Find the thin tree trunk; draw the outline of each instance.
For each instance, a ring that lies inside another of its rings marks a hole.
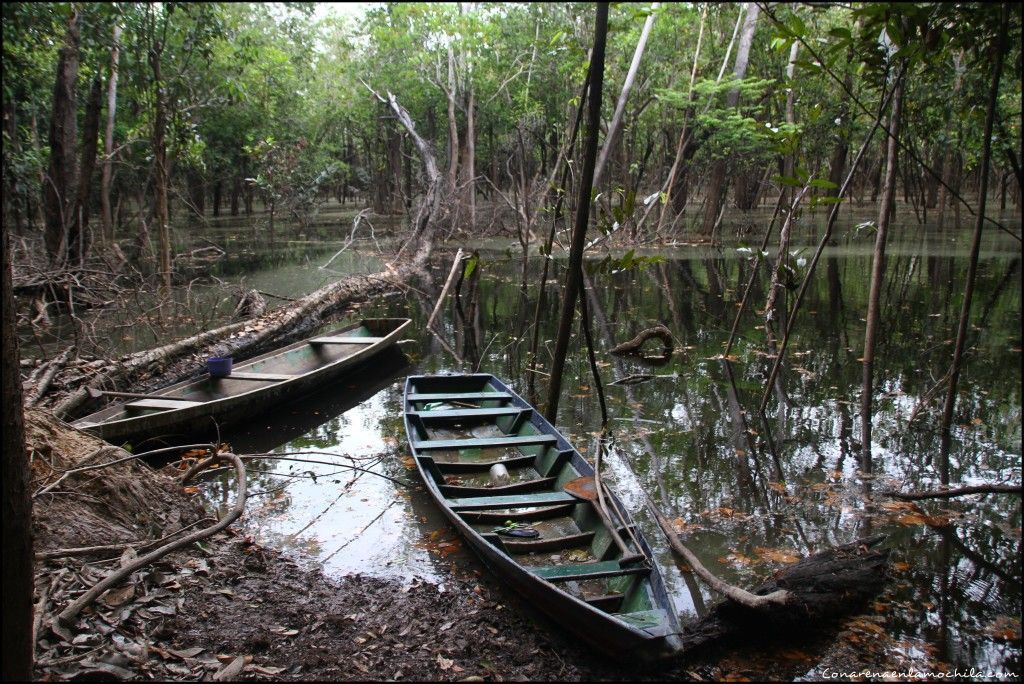
[[[223,178],[218,177],[214,184],[212,192],[212,214],[214,218],[219,217],[220,213],[220,209],[222,202]]]
[[[447,176],[449,194],[454,191],[457,181],[458,157],[458,133],[456,115],[456,92],[454,54],[453,47],[449,44],[447,52],[448,60],[448,86],[446,90],[449,137],[448,149],[449,153]]]
[[[90,202],[91,186],[97,153],[96,143],[98,136],[102,93],[100,80],[97,75],[93,81],[87,105],[83,129],[81,163],[79,171],[79,183],[71,223],[72,228],[69,232],[68,245],[69,262],[81,264],[88,250],[90,239],[88,232],[88,224],[90,212]]]
[[[718,222],[725,198],[727,187],[727,162],[724,158],[714,162],[708,187],[704,220],[701,231],[703,235],[711,235]],[[740,36],[733,73],[734,78],[740,80],[744,78],[746,73],[754,34],[759,13],[759,6],[752,1],[745,4],[746,14]],[[738,106],[740,94],[738,88],[732,88],[727,95],[726,107],[731,109]]]
[[[830,160],[829,181],[833,183],[836,187],[826,191],[826,196],[838,198],[840,185],[843,181],[849,150],[850,139],[849,106],[845,98],[840,101],[839,119],[841,123],[837,127],[837,142]],[[852,88],[853,82],[851,70],[847,69],[844,78],[848,88]]]
[[[79,62],[80,16],[74,9],[68,25],[64,46],[60,49],[57,68],[49,135],[50,159],[48,175],[43,184],[43,205],[45,216],[44,242],[51,264],[60,265],[66,262],[68,243],[67,236],[77,194],[77,165],[76,161],[77,137],[77,86]]]
[[[154,179],[155,213],[158,236],[158,269],[164,294],[169,296],[172,284],[172,274],[168,195],[168,177],[166,139],[166,110],[164,98],[164,85],[162,77],[161,58],[163,47],[158,41],[149,50],[149,60],[153,76],[154,104],[154,121],[152,135],[152,144],[154,159]]]
[[[799,41],[794,41],[791,46],[789,58],[785,72],[786,77],[787,91],[785,111],[786,121],[790,126],[795,126],[795,83],[794,79],[796,62],[800,45]],[[795,177],[796,149],[785,156],[784,162],[783,175],[790,178]],[[794,190],[793,186],[786,186],[784,190],[784,205],[788,212],[792,212],[792,201]]]
[[[951,175],[954,162],[954,149],[949,140],[952,117],[946,121],[943,137],[945,148],[941,164],[938,170],[940,177],[945,176],[952,183]],[[951,102],[955,104],[962,87],[964,72],[962,65],[963,56],[962,51],[954,55],[954,66],[955,76]],[[938,192],[937,207],[938,211],[937,226],[940,230],[944,227],[946,211],[949,200],[947,184],[942,182]]]
[[[980,173],[981,173],[977,214],[971,248],[969,264],[958,328],[941,422],[940,475],[943,484],[949,484],[949,452],[951,436],[950,432],[959,376],[962,366],[962,356],[964,351],[979,257],[982,230],[984,225],[991,155],[991,141],[1003,60],[1003,47],[1006,41],[1007,27],[1009,20],[1009,5],[1003,3],[999,35],[995,48],[996,52],[985,122]]]
[[[469,213],[468,228],[473,231],[476,221],[475,141],[475,91],[472,84],[468,82],[466,100],[466,166],[465,170],[466,186],[466,192],[468,199]],[[472,76],[467,75],[467,81]]]
[[[656,2],[651,5],[650,12],[645,21],[628,71],[620,94],[598,159],[596,163],[594,186],[599,186],[611,152],[618,139],[624,113],[625,106],[634,83],[641,59],[656,16],[656,12],[661,3]]]
[[[102,238],[107,245],[114,241],[114,227],[110,196],[112,177],[114,132],[117,97],[117,89],[119,70],[119,44],[122,28],[116,24],[113,29],[113,38],[111,52],[110,76],[108,81],[107,104],[107,111],[104,141],[104,159],[102,169],[100,197],[101,204]]]
[[[0,673],[3,681],[31,681],[34,645],[33,636],[33,564],[32,505],[29,490],[29,466],[25,445],[23,406],[18,344],[11,280],[9,232],[3,231],[2,294],[2,385],[0,389],[3,425],[2,475],[0,479],[2,490],[2,587],[2,645],[0,649]]]
[[[588,132],[579,192],[576,219],[571,241],[569,260],[562,302],[545,414],[550,422],[555,423],[556,419],[570,331],[580,290],[582,275],[583,250],[589,218],[590,200],[596,163],[601,106],[608,13],[608,2],[597,3],[594,45],[591,58],[592,67],[588,111]]]
[[[872,472],[872,457],[871,453],[872,439],[871,432],[873,393],[873,377],[875,348],[878,330],[880,297],[884,276],[886,240],[894,199],[897,170],[898,140],[900,129],[905,79],[901,76],[894,86],[892,110],[889,128],[890,134],[887,140],[887,163],[874,250],[867,315],[863,359],[863,382],[861,402],[862,444],[861,468],[867,473]]]
[[[232,178],[232,184],[230,193],[229,210],[231,216],[238,216],[239,212],[239,200],[241,192],[241,176],[236,173]]]

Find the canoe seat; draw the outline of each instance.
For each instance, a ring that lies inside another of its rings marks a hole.
[[[362,337],[352,336],[326,336],[308,339],[308,342],[312,344],[374,344],[380,342],[386,338],[383,337],[372,337],[366,336]]]
[[[533,409],[521,409],[517,407],[505,407],[501,408],[470,408],[451,410],[421,411],[409,411],[410,415],[418,416],[421,419],[457,419],[480,418],[490,418],[508,416],[516,416],[523,412],[530,413]]]
[[[436,462],[436,466],[445,474],[473,473],[488,471],[494,465],[499,463],[509,468],[525,466],[533,464],[536,458],[534,455],[523,455],[500,460],[488,461],[460,462],[448,462],[442,461]],[[421,455],[417,458],[430,458]]]
[[[431,440],[426,440],[414,443],[414,448],[418,450],[441,450],[504,447],[533,446],[555,444],[558,439],[552,435],[527,435],[525,436],[514,436],[490,438],[451,439]]]
[[[673,630],[666,611],[662,609],[654,609],[650,610],[622,613],[617,613],[613,616],[632,626],[643,629],[649,633],[656,634],[664,634]]]
[[[442,493],[448,498],[456,497],[506,495],[540,490],[545,491],[550,491],[556,480],[555,476],[522,481],[505,485],[498,485],[489,487],[483,486],[449,485],[442,486]]]
[[[569,565],[541,566],[531,568],[532,572],[538,576],[551,582],[562,582],[566,581],[595,579],[633,574],[650,574],[650,568],[645,566],[638,566],[622,567],[617,560],[600,562]]]
[[[619,609],[624,599],[624,593],[611,593],[603,595],[589,597],[582,599],[587,603],[592,606],[606,612],[613,612]]]
[[[297,376],[293,374],[253,372],[232,372],[231,375],[223,379],[233,379],[259,381],[270,381],[275,382],[289,380]]]
[[[510,553],[520,554],[562,550],[575,547],[588,546],[592,543],[595,534],[594,530],[581,533],[549,538],[529,539],[521,539],[509,538],[504,541],[504,548]]]
[[[449,506],[455,511],[465,511],[531,507],[538,506],[547,506],[570,503],[578,503],[580,500],[567,493],[559,491],[542,493],[499,496],[467,497],[448,499]]]
[[[200,402],[184,400],[156,399],[143,399],[130,402],[124,405],[135,409],[174,409],[185,408],[193,406],[199,406],[205,402]]]
[[[497,400],[506,401],[511,400],[512,396],[507,392],[447,392],[443,393],[410,393],[406,395],[406,399],[410,402],[436,402],[459,401]]]

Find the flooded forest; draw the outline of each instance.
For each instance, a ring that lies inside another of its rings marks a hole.
[[[1021,673],[1021,289],[1021,5],[1010,3],[61,3],[3,3],[3,471],[3,680],[824,681],[1019,680]],[[658,644],[658,654],[634,651],[615,633]]]

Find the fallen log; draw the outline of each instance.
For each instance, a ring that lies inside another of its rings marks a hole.
[[[661,340],[663,345],[663,350],[662,354],[665,358],[671,356],[673,350],[674,340],[670,330],[665,325],[658,325],[644,330],[630,340],[622,343],[608,351],[612,354],[639,354],[645,342],[653,337]]]
[[[238,359],[248,358],[268,349],[298,338],[316,327],[331,314],[356,301],[397,289],[419,269],[418,263],[407,262],[404,266],[377,274],[350,276],[328,285],[300,299],[293,304],[273,311],[256,318],[233,323],[159,347],[128,355],[113,363],[88,383],[91,388],[102,390],[121,387],[137,387],[145,376],[160,375],[162,387],[193,376],[203,367],[202,361],[208,356],[232,356]],[[84,385],[53,406],[53,412],[59,417],[66,417],[81,408],[91,397]]]
[[[680,653],[689,653],[701,647],[721,644],[722,640],[757,633],[804,632],[859,609],[884,587],[889,551],[874,548],[884,540],[884,535],[860,540],[811,555],[777,572],[775,576],[754,591],[755,595],[763,596],[783,591],[792,597],[784,604],[774,604],[756,609],[728,600],[717,603],[705,616],[682,628]]]
[[[58,356],[42,364],[24,383],[24,404],[29,407],[34,406],[46,392],[58,371],[64,367],[70,357],[76,350],[75,345],[66,349]]]

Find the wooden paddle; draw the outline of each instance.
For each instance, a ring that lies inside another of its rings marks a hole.
[[[92,387],[86,387],[87,392],[91,398],[95,399],[104,395],[117,397],[141,399],[150,399],[155,398],[176,401],[194,401],[194,400],[181,397],[168,396],[164,395],[113,391],[100,390]]]
[[[612,536],[622,555],[619,561],[621,565],[631,564],[646,559],[645,555],[632,552],[618,533],[616,524],[612,522],[603,504],[594,477],[590,476],[583,476],[570,481],[563,487],[563,491],[578,498],[592,503]]]

